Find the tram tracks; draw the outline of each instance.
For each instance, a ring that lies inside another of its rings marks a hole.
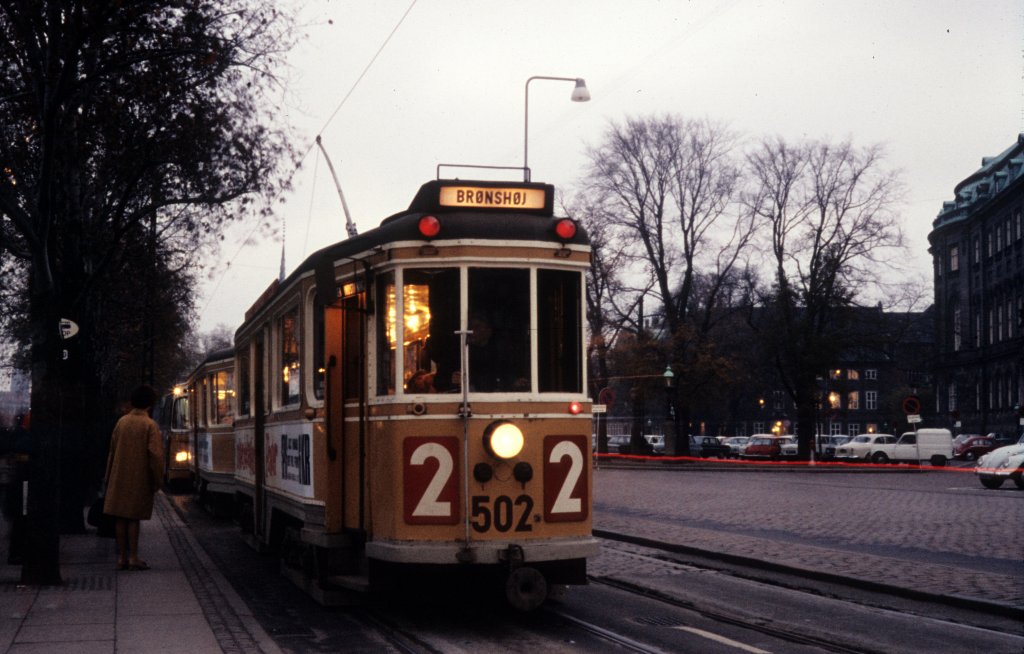
[[[821,648],[826,651],[842,654],[880,654],[877,650],[851,646],[836,642],[831,638],[821,638],[773,623],[769,623],[755,619],[748,619],[737,615],[698,606],[691,602],[680,600],[643,586],[623,581],[604,578],[591,578],[592,583],[604,585],[669,606],[697,614],[712,621],[755,632],[783,641]],[[645,621],[651,626],[678,628],[688,628],[682,620],[669,621],[653,619],[649,619]],[[639,651],[662,651],[660,650],[635,650]]]
[[[622,557],[624,564],[607,566],[603,574],[590,574],[590,584],[638,597],[637,604],[623,598],[622,606],[638,606],[645,600],[652,609],[624,619],[638,624],[697,632],[700,620],[723,626],[723,632],[760,634],[773,640],[831,652],[862,654],[893,651],[891,643],[897,641],[900,622],[921,635],[921,641],[906,651],[957,651],[954,638],[977,645],[981,640],[991,644],[989,651],[1018,651],[1024,641],[1015,619],[1000,615],[973,613],[969,608],[880,596],[876,589],[860,590],[848,579],[846,588],[838,588],[834,582],[813,583],[799,571],[787,577],[784,569],[773,565],[769,571],[758,562],[725,561],[718,553],[693,549],[682,554],[676,546],[657,547],[657,543],[638,544],[634,538],[623,534],[603,533],[603,554]],[[759,605],[757,600],[746,603],[718,590],[734,585],[755,598],[771,598]],[[699,579],[710,580],[701,590],[689,586]],[[933,639],[944,647],[930,650],[927,643]],[[758,611],[764,604],[778,604],[779,608]],[[810,613],[800,613],[800,606],[814,607]],[[738,650],[754,651],[743,645],[737,642]]]

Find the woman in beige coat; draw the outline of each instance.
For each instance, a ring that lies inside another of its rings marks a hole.
[[[151,519],[154,497],[162,482],[164,456],[159,428],[149,415],[148,410],[156,401],[156,393],[151,386],[139,386],[131,395],[132,410],[118,421],[113,431],[107,465],[104,513],[116,517],[115,530],[118,553],[118,568],[124,570],[145,570],[150,568],[138,555],[140,521]]]

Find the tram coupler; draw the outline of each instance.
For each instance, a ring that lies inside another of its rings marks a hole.
[[[545,577],[537,568],[526,565],[524,553],[521,546],[513,544],[504,550],[502,558],[508,569],[508,573],[505,583],[505,593],[507,601],[518,610],[526,612],[536,609],[544,602],[548,594],[548,583]]]
[[[510,544],[501,554],[499,558],[503,561],[510,572],[522,566],[525,561],[525,556],[522,547],[516,544]]]

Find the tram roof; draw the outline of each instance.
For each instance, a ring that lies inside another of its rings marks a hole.
[[[246,318],[277,293],[277,288],[290,286],[297,278],[326,264],[353,257],[389,243],[460,240],[533,241],[563,245],[589,245],[589,237],[582,225],[578,225],[575,236],[567,241],[558,240],[554,232],[554,224],[561,218],[555,218],[553,210],[554,186],[542,183],[459,180],[433,180],[422,185],[408,208],[386,218],[375,228],[325,247],[311,254],[281,282],[274,280],[246,313]],[[441,223],[441,232],[431,240],[419,233],[419,219],[426,215],[436,215]],[[511,193],[524,192],[524,198],[509,198],[504,194],[497,202],[504,202],[507,197],[510,205],[519,200],[525,203],[525,208],[510,208],[495,203],[496,193]],[[452,189],[461,189],[466,193],[482,193],[460,203],[457,194],[451,200]],[[487,192],[492,194],[488,205]]]
[[[286,281],[315,267],[325,259],[334,261],[359,254],[388,243],[443,241],[460,239],[522,241],[533,241],[562,244],[552,231],[556,219],[553,213],[554,186],[548,184],[453,180],[433,180],[422,185],[408,209],[385,218],[378,227],[325,247],[309,256],[289,277]],[[510,209],[494,205],[465,207],[446,205],[441,198],[441,192],[457,188],[486,190],[494,192],[525,190],[543,194],[543,206],[536,208],[522,208]],[[419,231],[419,219],[430,214],[436,215],[441,222],[441,232],[432,239],[425,238]],[[589,237],[582,225],[578,225],[576,234],[566,245],[589,245]]]

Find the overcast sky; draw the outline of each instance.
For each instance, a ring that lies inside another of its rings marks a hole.
[[[318,131],[335,165],[349,207],[361,232],[406,207],[421,184],[435,178],[437,164],[523,165],[524,84],[532,76],[584,77],[593,99],[588,103],[570,103],[571,83],[539,80],[529,85],[529,163],[534,178],[569,193],[584,171],[586,146],[598,144],[610,121],[670,113],[722,122],[752,141],[765,137],[851,139],[856,145],[885,144],[890,166],[903,170],[908,193],[902,212],[914,269],[928,275],[927,235],[943,201],[952,199],[954,185],[979,168],[982,157],[996,155],[1011,145],[1024,127],[1024,5],[1020,0],[955,1],[943,0],[816,1],[494,0],[300,0],[301,41],[291,57],[289,94],[279,116],[297,128],[297,149],[306,152]],[[210,265],[199,303],[201,331],[225,324],[233,331],[252,302],[279,273],[281,238],[254,237],[251,223],[230,229],[217,262]],[[291,272],[311,252],[345,237],[344,216],[326,165],[314,150],[294,178],[295,188],[277,208],[278,232],[284,227],[287,272]],[[444,176],[472,177],[472,170],[448,169]],[[367,72],[367,67],[394,29],[393,35]]]

